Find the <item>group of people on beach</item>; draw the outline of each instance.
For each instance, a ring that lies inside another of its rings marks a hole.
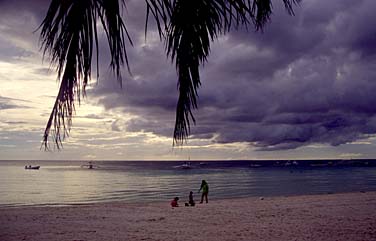
[[[200,203],[203,203],[204,199],[204,197],[207,204],[208,202],[208,198],[209,188],[208,183],[204,180],[203,179],[200,188],[198,192],[199,194],[202,190],[201,199]],[[188,201],[188,203],[185,203],[185,206],[195,206],[195,202],[193,198],[193,193],[194,192],[190,191]],[[171,202],[171,207],[178,207],[179,205],[178,203],[179,197],[175,197]]]

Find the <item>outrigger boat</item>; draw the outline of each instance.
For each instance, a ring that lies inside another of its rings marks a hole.
[[[25,169],[32,170],[39,170],[40,166],[34,166],[28,165],[30,166],[25,166]]]
[[[99,168],[99,166],[95,165],[90,161],[89,163],[88,161],[88,164],[81,165],[81,168],[86,168],[90,169]]]

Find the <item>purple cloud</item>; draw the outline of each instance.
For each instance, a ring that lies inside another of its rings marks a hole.
[[[305,0],[295,9],[296,17],[287,16],[282,5],[276,2],[274,6],[274,15],[262,34],[242,29],[233,31],[214,43],[208,61],[201,70],[202,86],[199,91],[199,109],[194,111],[197,122],[191,129],[192,138],[199,138],[221,143],[246,142],[262,151],[292,149],[316,143],[326,144],[335,146],[367,137],[376,133],[376,81],[376,26],[372,23],[376,18],[373,10],[376,9],[376,2],[372,0],[353,1],[349,0],[317,1]],[[116,108],[135,116],[123,126],[119,126],[121,122],[114,122],[111,129],[115,131],[125,130],[129,132],[145,131],[172,138],[177,98],[177,78],[175,68],[166,57],[163,43],[160,43],[152,22],[149,26],[148,40],[144,42],[145,5],[143,1],[128,1],[128,6],[125,12],[127,26],[136,46],[128,48],[132,77],[123,69],[124,86],[121,90],[117,82],[108,70],[109,57],[106,51],[106,44],[101,37],[100,68],[101,76],[97,85],[88,91],[88,98],[110,110]],[[20,2],[20,9],[31,13],[41,22],[50,1],[39,0],[37,4],[26,1]],[[10,14],[17,9],[9,7],[13,1],[0,1],[0,14],[5,13]],[[0,42],[0,49],[5,49],[5,43]]]

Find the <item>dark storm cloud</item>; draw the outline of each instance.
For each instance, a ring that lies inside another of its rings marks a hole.
[[[28,13],[34,16],[40,21],[43,19],[51,1],[49,0],[16,0],[18,1],[10,0],[0,0],[0,14],[2,14],[2,16],[9,16],[8,20],[11,19],[11,16],[15,17],[19,16],[24,13]]]
[[[211,55],[201,72],[202,86],[199,91],[199,110],[194,111],[197,122],[191,129],[193,138],[201,138],[220,143],[247,142],[262,150],[268,151],[294,148],[315,143],[338,145],[360,139],[376,133],[376,34],[375,16],[376,1],[370,0],[357,1],[347,0],[303,0],[300,6],[295,8],[296,17],[288,16],[279,2],[275,0],[272,21],[266,27],[263,33],[241,30],[232,32],[213,44]],[[128,74],[125,67],[123,73],[123,90],[108,69],[109,58],[103,34],[101,37],[100,68],[101,77],[97,85],[88,91],[88,98],[109,109],[119,108],[133,116],[123,127],[119,120],[112,123],[112,131],[144,131],[170,137],[173,131],[176,104],[178,96],[176,71],[174,66],[166,57],[163,43],[160,42],[153,23],[149,24],[148,40],[144,42],[145,6],[144,1],[127,1],[126,23],[134,44],[128,51],[132,77]],[[30,12],[37,22],[42,20],[49,1],[24,1],[17,2],[22,12]],[[10,8],[13,1],[0,1],[0,14],[6,14],[10,18],[20,9]],[[2,51],[3,56],[11,56],[22,50]],[[7,34],[19,34],[13,29],[8,29]],[[4,45],[0,42],[0,48],[5,49]]]
[[[11,0],[0,0],[0,61],[11,62],[17,62],[24,58],[33,57],[38,51],[38,33],[35,33],[44,16],[44,15],[48,8],[49,0],[35,0],[31,1],[27,0],[19,0],[15,1]]]
[[[372,22],[376,19],[368,14],[375,4],[370,1],[364,1],[356,6],[351,2],[332,5],[336,7],[329,12],[330,16],[323,16],[319,9],[313,9],[302,6],[301,13],[297,14],[296,24],[276,20],[266,29],[264,35],[255,35],[247,41],[244,33],[234,33],[226,42],[234,49],[238,44],[247,51],[250,46],[256,45],[259,54],[248,56],[249,60],[242,58],[234,64],[233,59],[228,69],[233,78],[224,74],[231,84],[226,84],[220,99],[212,104],[212,113],[206,115],[215,119],[226,120],[217,132],[219,135],[216,141],[221,142],[247,141],[263,150],[289,149],[312,143],[322,143],[337,145],[353,141],[375,133],[374,116],[376,112],[375,103],[375,72],[376,60],[368,57],[376,43],[371,41],[369,49],[353,43],[362,41],[362,35],[367,42],[374,30],[374,26],[365,27],[363,17]],[[222,85],[226,80],[215,74],[216,65],[207,77],[211,83],[204,88],[220,83]],[[256,69],[261,59],[261,74],[256,75],[247,73],[245,65],[250,64]],[[228,108],[217,108],[215,103],[222,103],[230,88],[230,94],[227,98]],[[227,60],[218,58],[217,63],[226,71]],[[250,118],[258,115],[259,120]],[[212,123],[204,118],[204,122]],[[233,94],[238,90],[238,95]]]
[[[297,8],[295,17],[289,17],[277,3],[274,7],[275,14],[263,33],[246,32],[242,30],[229,34],[213,45],[209,61],[201,72],[203,85],[199,91],[199,110],[195,111],[197,125],[192,127],[192,137],[210,139],[218,143],[248,142],[262,150],[268,151],[295,148],[314,143],[323,143],[335,146],[360,139],[376,133],[376,60],[375,56],[376,42],[376,26],[372,24],[376,19],[372,10],[376,8],[376,1],[339,1],[305,1]],[[109,109],[123,106],[124,111],[140,116],[127,122],[127,131],[149,131],[160,135],[171,136],[173,128],[174,114],[177,96],[175,68],[165,58],[163,44],[154,44],[140,46],[144,43],[136,40],[136,47],[130,51],[131,66],[134,78],[126,77],[124,90],[119,90],[114,81],[102,81],[92,94],[99,98],[99,102]],[[139,27],[144,18],[140,18],[136,21]],[[133,28],[136,35],[137,28]]]

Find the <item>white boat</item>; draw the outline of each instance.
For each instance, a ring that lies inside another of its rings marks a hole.
[[[289,161],[288,161],[283,165],[286,166],[291,166],[293,164]]]
[[[34,166],[28,165],[30,166],[25,166],[25,169],[30,170],[39,170],[40,166]]]
[[[192,167],[190,163],[191,162],[187,162],[183,163],[180,167],[183,169],[191,169]]]
[[[297,166],[300,164],[296,161],[288,161],[283,165],[288,166]]]

